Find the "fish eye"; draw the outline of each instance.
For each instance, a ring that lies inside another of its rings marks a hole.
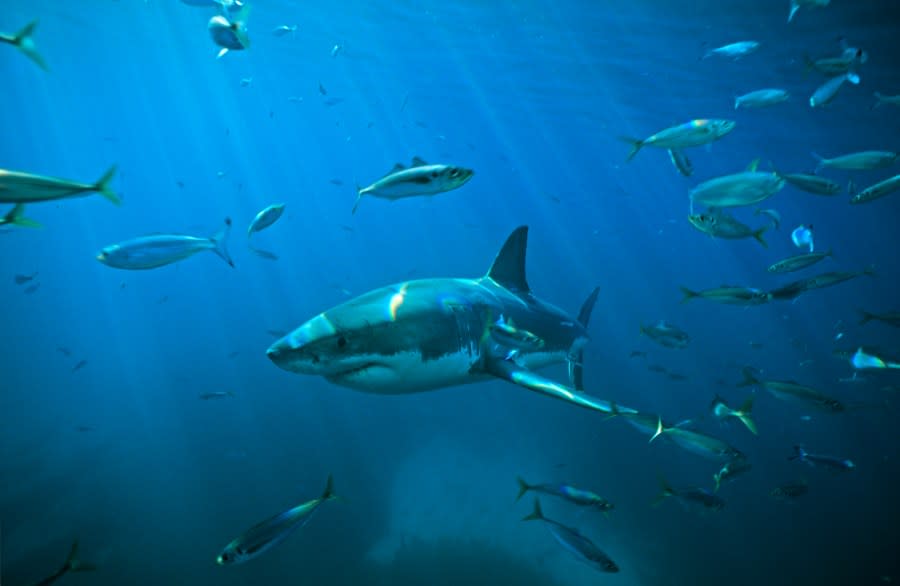
[[[339,348],[343,348],[346,346],[347,342],[346,338],[344,336],[340,336],[337,341],[337,344]]]

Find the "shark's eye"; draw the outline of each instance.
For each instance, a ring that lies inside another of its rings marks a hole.
[[[337,341],[337,344],[339,348],[343,348],[346,346],[347,342],[346,338],[344,336],[340,336]]]

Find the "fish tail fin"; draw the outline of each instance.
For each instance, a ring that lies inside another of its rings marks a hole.
[[[871,321],[877,317],[873,314],[865,310],[860,309],[859,311],[861,318],[857,325],[863,325]]]
[[[3,218],[3,222],[0,222],[0,224],[10,224],[23,227],[40,228],[41,224],[22,215],[25,208],[24,204],[18,203]]]
[[[658,423],[656,431],[650,439],[648,443],[652,443],[656,438],[663,434],[666,430],[663,424],[661,417],[658,417]]]
[[[734,108],[735,110],[739,109],[741,102],[739,97],[735,97],[734,100]]]
[[[674,495],[675,493],[674,489],[673,489],[662,475],[663,474],[658,474],[658,478],[660,486],[660,491],[659,493],[652,503],[653,506],[657,506],[661,503],[667,498]]]
[[[749,366],[742,368],[743,380],[736,385],[739,387],[744,387],[757,385],[761,382],[753,373],[753,368]]]
[[[519,486],[519,491],[516,500],[517,503],[532,487],[526,483],[521,477],[517,477],[517,481]]]
[[[117,170],[117,165],[112,165],[101,178],[97,181],[92,189],[117,206],[122,204],[121,200],[110,187],[110,183]]]
[[[751,417],[752,408],[753,406],[754,397],[752,394],[743,404],[736,414],[739,419],[754,435],[758,435],[758,431],[755,423]]]
[[[97,568],[93,564],[81,561],[78,557],[78,541],[75,540],[65,561],[63,568],[67,571],[73,572],[92,571]]]
[[[797,11],[799,10],[800,6],[796,0],[791,0],[790,7],[789,15],[787,21],[789,24],[793,19]]]
[[[533,511],[522,519],[523,521],[540,520],[544,520],[545,518],[543,514],[539,499],[535,498],[534,506]]]
[[[627,142],[632,145],[632,149],[627,156],[626,161],[631,161],[637,154],[645,144],[643,140],[630,137],[623,136],[618,138],[623,141]]]
[[[680,289],[683,296],[681,300],[682,304],[687,302],[693,299],[701,296],[700,293],[687,288],[688,287],[681,286]]]
[[[326,486],[320,498],[321,501],[326,501],[341,498],[334,493],[333,478],[331,474],[329,474],[326,482]]]
[[[803,448],[799,445],[794,445],[793,447],[794,451],[794,455],[788,457],[788,460],[798,460],[805,461],[807,454]]]
[[[578,391],[584,391],[583,370],[583,357],[584,353],[583,349],[579,349],[573,358],[569,362],[569,374],[570,381],[574,389]],[[600,290],[598,286],[595,288],[583,303],[580,309],[577,320],[582,327],[587,328],[588,324]]]
[[[357,186],[357,197],[353,207],[352,210],[351,214],[355,214],[363,196],[363,188]]]
[[[818,161],[817,166],[814,173],[817,173],[823,169],[826,165],[826,159],[817,153],[812,151],[811,155]]]
[[[721,471],[719,471],[715,473],[714,472],[713,477],[715,484],[713,492],[718,492],[719,489],[721,484]]]
[[[763,247],[768,248],[768,244],[764,238],[764,233],[768,230],[769,226],[765,226],[753,232],[754,239],[758,241]]]
[[[50,70],[43,58],[38,52],[36,48],[32,37],[34,30],[38,24],[37,20],[31,22],[17,32],[13,39],[12,44],[21,52],[29,58],[45,71]]]
[[[210,239],[214,245],[213,251],[233,268],[235,265],[228,252],[227,247],[227,240],[231,230],[232,222],[231,217],[225,217],[225,226],[223,229]]]

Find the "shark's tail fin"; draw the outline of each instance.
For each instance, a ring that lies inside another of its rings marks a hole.
[[[583,374],[583,349],[581,349],[570,359],[569,366],[569,370],[570,382],[577,391],[584,391]],[[582,305],[578,315],[578,322],[582,327],[587,328],[589,321],[599,293],[599,287],[596,287],[591,293]]]
[[[521,477],[517,477],[517,481],[519,486],[519,491],[516,499],[517,503],[521,498],[523,496],[531,489],[531,486],[526,483]]]
[[[20,203],[14,206],[2,219],[0,225],[5,224],[9,224],[24,227],[29,227],[36,228],[41,227],[41,224],[33,220],[26,218],[23,216],[25,205]]]
[[[212,249],[215,253],[228,263],[233,269],[235,265],[230,256],[226,247],[227,243],[227,239],[231,229],[232,223],[230,217],[225,217],[225,227],[223,229],[210,239],[214,245]]]
[[[537,497],[535,500],[533,511],[522,519],[523,521],[538,520],[544,520],[545,518],[543,515],[539,499]]]
[[[21,52],[33,61],[39,66],[46,71],[49,69],[42,57],[38,52],[32,37],[34,30],[37,25],[36,19],[24,27],[13,37],[12,44]]]

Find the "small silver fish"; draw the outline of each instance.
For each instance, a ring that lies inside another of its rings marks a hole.
[[[890,151],[862,151],[838,156],[831,158],[824,158],[815,153],[811,153],[818,161],[816,172],[826,168],[846,170],[870,170],[891,167],[900,157],[898,153]]]
[[[690,224],[700,231],[713,237],[728,239],[743,239],[752,237],[764,247],[769,247],[763,236],[769,227],[765,226],[755,230],[731,216],[720,211],[709,211],[701,214],[689,214],[688,219]]]
[[[692,176],[694,170],[691,161],[683,151],[676,149],[668,149],[668,154],[673,165],[679,173],[686,177]]]
[[[721,510],[725,505],[725,500],[705,489],[697,487],[685,487],[676,489],[669,485],[661,475],[659,479],[661,488],[660,493],[652,504],[657,505],[666,499],[672,497],[676,498],[687,510],[696,512],[715,511]]]
[[[833,255],[830,250],[824,252],[803,254],[794,256],[780,260],[768,267],[768,272],[776,274],[782,274],[797,271],[815,264]]]
[[[874,95],[876,99],[876,102],[873,108],[876,108],[882,105],[891,105],[900,106],[900,95],[896,95],[890,96],[875,92]]]
[[[295,33],[298,28],[298,25],[281,25],[274,28],[272,32],[273,36],[280,37],[290,34]]]
[[[318,510],[322,504],[338,497],[334,494],[332,477],[329,475],[325,489],[320,497],[306,502],[265,520],[251,528],[227,545],[216,560],[219,565],[231,565],[245,562],[258,556],[285,540],[293,531],[305,525]]]
[[[140,270],[157,268],[183,260],[199,252],[211,250],[233,267],[235,266],[226,249],[226,242],[231,226],[231,218],[225,218],[226,227],[212,238],[204,238],[184,235],[166,234],[139,237],[103,248],[97,256],[97,260],[110,267],[129,270]]]
[[[619,572],[618,566],[606,553],[601,550],[590,540],[575,529],[566,526],[543,515],[539,500],[535,499],[534,509],[532,513],[522,519],[526,521],[535,520],[542,520],[556,540],[577,559],[602,572],[611,573]]]
[[[824,7],[830,5],[830,0],[790,0],[790,6],[789,15],[787,21],[789,23],[791,22],[799,9],[804,6],[810,8]]]
[[[355,213],[363,196],[369,195],[390,200],[396,200],[408,197],[424,195],[431,196],[457,189],[470,180],[474,174],[472,170],[462,167],[440,164],[430,164],[418,157],[414,157],[410,167],[406,167],[399,163],[386,175],[374,183],[364,188],[358,188],[356,202],[351,212]]]
[[[735,121],[721,119],[697,119],[664,129],[644,139],[638,139],[630,137],[620,137],[620,139],[631,144],[632,148],[627,158],[628,161],[632,160],[643,147],[650,146],[669,150],[700,146],[708,144],[720,139],[731,132],[737,126]]]
[[[744,108],[763,108],[787,101],[791,95],[786,90],[770,88],[750,92],[735,98],[734,109]]]
[[[836,457],[818,454],[812,454],[805,451],[801,446],[795,445],[794,448],[795,454],[787,459],[792,460],[796,460],[807,464],[811,466],[820,466],[840,470],[850,470],[856,467],[854,463],[850,460]]]
[[[591,491],[578,488],[567,484],[553,483],[537,484],[533,485],[529,484],[520,477],[516,477],[519,485],[519,490],[516,501],[520,500],[527,492],[532,491],[558,497],[577,505],[591,507],[605,513],[614,508],[611,502]]]
[[[891,194],[900,189],[900,175],[896,175],[892,177],[870,186],[853,195],[849,202],[852,204],[858,204],[867,203]]]
[[[775,173],[789,184],[803,191],[817,195],[832,196],[839,194],[842,189],[838,183],[823,177],[817,175],[801,174],[790,174],[782,173],[776,170]]]
[[[248,228],[247,234],[249,239],[255,233],[271,226],[281,217],[284,211],[285,204],[281,203],[268,206],[259,212],[257,214],[251,222]]]
[[[704,59],[714,56],[720,56],[736,60],[755,52],[759,49],[760,43],[756,41],[742,41],[729,44],[716,48],[710,50],[704,55]]]
[[[817,88],[810,98],[809,101],[811,107],[822,107],[828,104],[833,100],[844,83],[848,81],[852,84],[857,85],[860,83],[860,78],[856,73],[851,72],[833,77]]]
[[[96,192],[118,206],[122,202],[109,186],[117,168],[113,164],[102,177],[92,184],[88,184],[57,178],[28,173],[0,169],[0,203],[26,204],[36,202],[42,202],[77,197],[82,197]]]
[[[690,341],[690,337],[687,332],[668,322],[661,320],[655,324],[647,326],[642,324],[640,326],[640,333],[647,336],[654,341],[665,347],[681,349],[686,348]]]

